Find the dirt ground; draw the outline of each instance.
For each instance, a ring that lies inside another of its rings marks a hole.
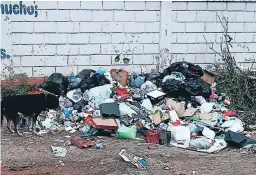
[[[133,140],[118,140],[111,138],[100,138],[105,148],[97,151],[94,147],[84,149],[80,149],[72,145],[66,146],[68,152],[65,158],[53,158],[52,155],[51,145],[59,146],[63,146],[63,141],[69,141],[71,138],[65,138],[66,135],[74,136],[79,134],[79,132],[72,134],[65,132],[54,134],[48,133],[41,136],[26,134],[22,137],[10,133],[4,125],[1,132],[1,174],[5,175],[50,174],[62,175],[81,174],[88,174],[92,175],[97,174],[119,175],[123,174],[140,175],[161,175],[165,174],[180,175],[192,175],[194,170],[194,175],[251,175],[255,174],[256,162],[256,158],[255,154],[243,154],[237,150],[227,148],[217,154],[208,154],[172,147],[160,146],[149,151],[147,144],[141,144]],[[146,170],[141,170],[123,160],[118,154],[122,148],[136,155],[146,159],[148,166]]]

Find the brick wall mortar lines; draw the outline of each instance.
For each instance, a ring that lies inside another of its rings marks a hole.
[[[132,69],[150,71],[158,63],[154,59],[160,52],[159,46],[161,38],[161,23],[163,19],[160,18],[161,14],[167,12],[161,11],[161,4],[164,2],[151,2],[147,1],[133,2],[123,1],[117,2],[85,1],[72,3],[51,1],[53,2],[35,2],[38,6],[38,17],[27,15],[13,15],[9,18],[12,37],[11,50],[13,57],[15,69],[17,73],[23,71],[27,72],[31,76],[46,76],[55,71],[66,70],[67,74],[74,70],[75,73],[82,67],[91,65],[94,68],[104,67],[109,68],[117,66]],[[176,61],[185,60],[194,62],[199,64],[206,65],[218,60],[218,58],[208,49],[203,37],[204,34],[208,41],[213,42],[217,48],[219,45],[222,28],[218,20],[217,15],[224,15],[229,17],[230,24],[229,24],[231,35],[234,39],[234,51],[237,56],[255,57],[256,53],[255,41],[256,25],[256,18],[255,14],[256,2],[178,2],[172,1],[171,17],[171,23],[170,48],[169,53]],[[113,56],[118,54],[122,54],[131,60],[127,65],[122,61],[116,63]],[[246,59],[239,57],[237,61],[243,63],[247,63]],[[240,49],[238,45],[245,45],[251,50]],[[113,47],[117,46],[117,52]],[[73,58],[77,57],[77,63]]]

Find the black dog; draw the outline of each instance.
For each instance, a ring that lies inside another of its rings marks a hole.
[[[20,136],[22,135],[21,134],[18,129],[19,112],[25,116],[28,116],[28,126],[30,127],[32,118],[33,122],[32,128],[35,133],[35,131],[36,121],[38,116],[41,112],[46,110],[49,109],[54,109],[58,108],[59,104],[58,97],[48,94],[47,95],[43,94],[37,94],[35,95],[27,95],[11,96],[4,98],[1,102],[1,119],[3,123],[3,116],[5,116],[7,120],[7,128],[8,128],[10,132],[14,133],[15,132]],[[14,131],[10,128],[11,121],[13,122],[15,129]]]

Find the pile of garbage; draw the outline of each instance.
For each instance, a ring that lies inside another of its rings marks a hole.
[[[88,69],[83,70],[75,76],[66,77],[59,73],[55,73],[50,76],[47,81],[38,86],[48,92],[59,96],[59,110],[50,110],[46,115],[39,117],[39,122],[42,133],[44,130],[53,131],[60,131],[64,130],[73,133],[77,131],[81,133],[81,137],[75,137],[71,139],[71,142],[80,148],[88,147],[96,144],[93,138],[100,136],[104,136],[115,137],[119,139],[141,139],[148,143],[160,144],[168,146],[172,146],[204,152],[211,153],[216,153],[225,148],[229,144],[241,148],[248,148],[256,145],[256,141],[252,139],[255,132],[245,132],[244,124],[239,118],[237,112],[229,107],[233,100],[228,95],[217,91],[215,82],[216,77],[208,71],[203,70],[200,66],[187,62],[177,62],[172,64],[161,73],[156,75],[150,74],[137,74],[133,73],[130,77],[128,71],[113,69],[109,72],[100,70],[96,71]],[[96,146],[100,149],[101,145]]]

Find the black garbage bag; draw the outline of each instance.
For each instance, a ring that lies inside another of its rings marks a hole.
[[[247,137],[241,133],[237,133],[232,131],[229,131],[225,133],[225,141],[231,145],[239,148],[243,147],[244,145],[247,141],[248,137]]]
[[[79,88],[80,83],[82,80],[82,79],[76,76],[69,76],[68,79],[69,84],[68,85],[68,91]]]
[[[83,93],[87,90],[98,86],[102,86],[106,84],[110,84],[110,81],[103,75],[95,73],[95,74],[92,75],[89,79],[85,78],[80,82],[80,86],[81,90]]]
[[[83,79],[85,78],[89,79],[96,71],[91,69],[83,69],[82,71],[78,73],[76,77]]]
[[[163,93],[164,91],[167,95],[167,96],[171,97],[176,98],[180,96],[186,96],[188,95],[185,89],[185,83],[182,81],[177,80],[173,79],[167,79],[163,84],[162,82],[162,87]]]
[[[88,101],[86,101],[83,99],[73,105],[74,110],[77,110],[78,112],[82,112],[82,108],[87,105],[88,105]]]
[[[68,79],[60,73],[54,73],[50,75],[47,81],[39,85],[39,88],[41,88],[52,93],[56,95],[66,94],[67,93],[68,83]]]
[[[212,92],[211,91],[210,86],[200,79],[198,78],[194,78],[196,79],[190,79],[186,81],[185,82],[185,89],[189,95],[190,96],[203,96],[203,97],[208,99],[210,96]]]
[[[163,83],[162,84],[162,89],[169,97],[178,98],[184,97],[186,99],[190,99],[192,95],[193,96],[203,96],[203,97],[208,99],[209,98],[211,94],[211,90],[208,84],[207,84],[200,79],[198,78],[194,78],[196,79],[190,79],[183,82],[184,81],[181,81],[173,79],[168,79]]]
[[[172,64],[167,68],[164,70],[162,74],[161,73],[162,78],[167,75],[171,75],[172,72],[181,72],[187,79],[190,78],[200,77],[204,75],[203,69],[199,66],[188,62],[183,61],[181,62],[177,62]]]

